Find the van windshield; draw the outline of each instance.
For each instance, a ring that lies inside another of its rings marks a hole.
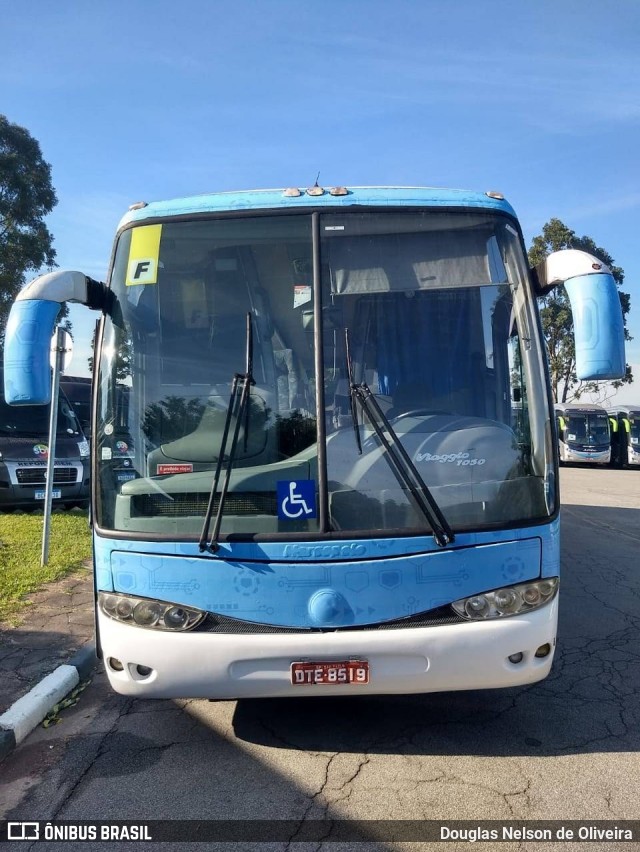
[[[85,436],[89,439],[91,428],[91,385],[90,381],[85,382],[77,380],[62,379],[61,382],[61,388],[66,395],[80,423]]]
[[[48,435],[49,429],[50,405],[13,406],[7,403],[3,395],[0,395],[0,434],[4,436],[19,437],[40,437]],[[76,436],[80,434],[81,430],[77,419],[66,397],[61,391],[58,406],[57,430],[59,436],[64,434]]]

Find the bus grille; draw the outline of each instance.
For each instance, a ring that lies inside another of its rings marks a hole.
[[[26,486],[37,485],[44,485],[46,482],[46,468],[42,467],[36,468],[17,468],[16,472],[17,484]],[[73,467],[56,467],[54,470],[54,484],[69,484],[76,483],[77,479],[77,470]]]
[[[197,516],[205,516],[209,500],[208,495],[201,493],[180,493],[167,496],[159,494],[147,495],[133,495],[131,502],[131,517],[147,517],[168,516],[172,517]],[[277,498],[276,494],[265,492],[243,492],[236,494],[229,492],[225,500],[224,507],[224,514],[240,516],[265,515],[277,515]],[[214,499],[213,514],[217,513],[219,502],[219,496]]]
[[[196,628],[194,632],[245,634],[300,634],[355,631],[372,631],[427,627],[466,623],[467,620],[458,615],[448,605],[426,612],[420,613],[410,617],[381,623],[337,628],[300,628],[286,627],[255,623],[231,618],[209,612],[202,623]]]

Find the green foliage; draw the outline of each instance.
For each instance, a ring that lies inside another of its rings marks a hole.
[[[91,536],[85,512],[53,512],[51,522],[48,565],[40,567],[44,517],[42,512],[34,514],[20,513],[0,514],[0,619],[4,619],[26,604],[24,597],[44,584],[58,579],[80,569],[83,563],[91,554]]]
[[[5,116],[0,115],[0,340],[4,339],[7,316],[12,302],[24,284],[28,273],[36,274],[43,267],[55,266],[55,251],[53,247],[53,237],[45,225],[44,218],[58,202],[52,185],[50,165],[43,160],[39,144],[26,129],[10,122]]]
[[[547,345],[552,388],[555,402],[565,402],[570,398],[578,399],[584,392],[599,393],[603,383],[593,382],[583,383],[578,380],[575,370],[575,350],[573,332],[573,320],[569,300],[564,286],[559,286],[540,299],[540,310],[543,330]],[[535,266],[550,253],[564,249],[578,249],[592,254],[608,266],[618,287],[623,283],[624,273],[605,249],[600,247],[588,236],[579,237],[559,219],[553,218],[544,225],[542,234],[534,238],[528,253],[530,266]],[[625,339],[631,339],[626,326],[626,319],[630,309],[630,294],[619,291],[625,329]],[[631,368],[627,365],[625,378],[607,384],[612,388],[618,388],[623,384],[633,382]]]

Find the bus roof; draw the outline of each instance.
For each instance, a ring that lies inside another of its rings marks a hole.
[[[560,412],[564,411],[569,412],[573,411],[578,412],[583,411],[588,412],[607,413],[607,410],[602,406],[597,404],[583,403],[555,403],[555,411]]]
[[[308,208],[364,206],[415,206],[477,208],[500,211],[515,217],[514,209],[500,194],[463,190],[420,187],[349,187],[344,195],[332,195],[330,189],[325,189],[321,195],[309,195],[302,187],[298,196],[286,195],[284,189],[271,189],[213,193],[164,201],[134,204],[120,221],[119,229],[130,223],[150,219],[214,212],[296,209],[302,207]]]
[[[636,416],[640,416],[640,404],[636,405],[625,405],[613,406],[608,409],[609,414],[627,414]]]

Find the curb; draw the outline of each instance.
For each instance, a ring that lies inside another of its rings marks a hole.
[[[60,666],[44,678],[0,716],[0,761],[5,757],[36,728],[53,707],[81,681],[87,678],[96,666],[95,646],[91,643],[84,646],[70,659],[69,663]]]

